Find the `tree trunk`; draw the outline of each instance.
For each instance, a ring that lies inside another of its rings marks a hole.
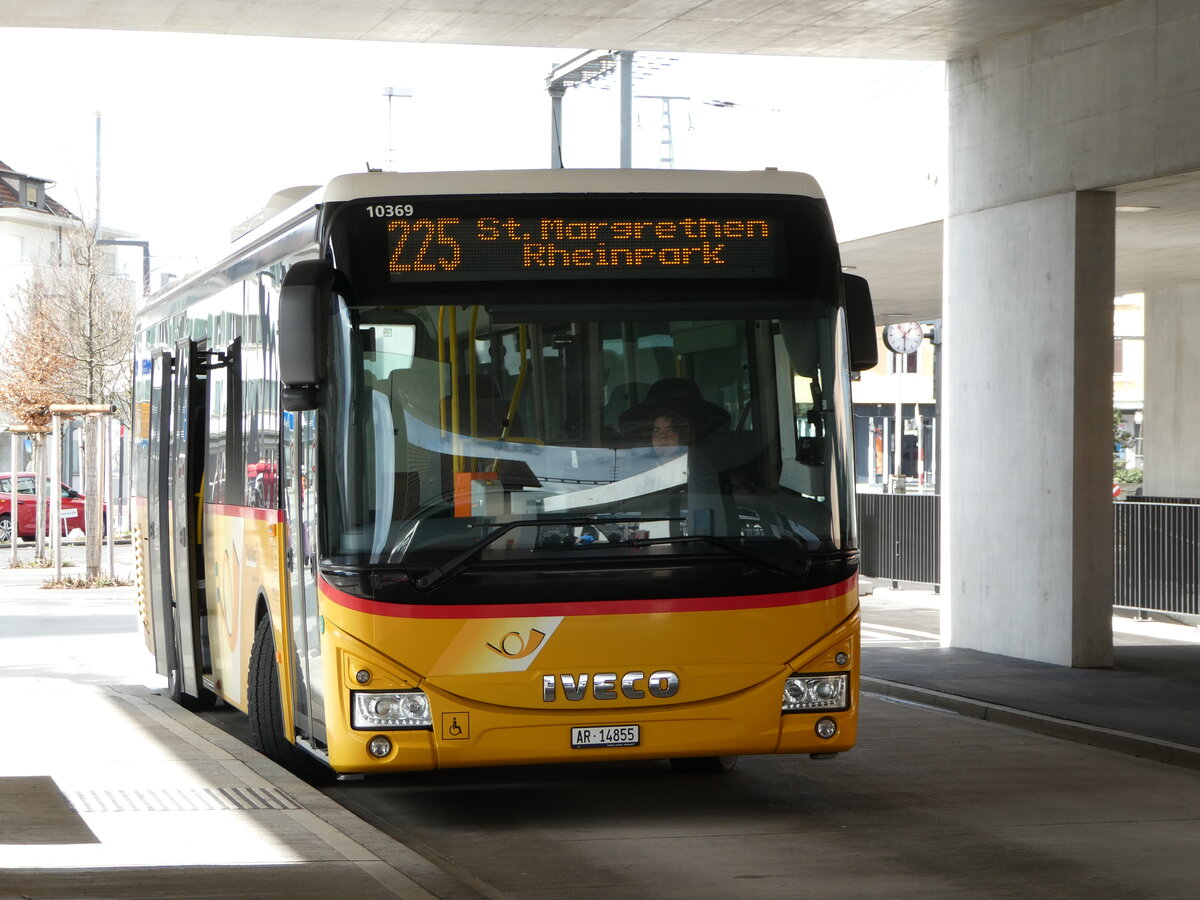
[[[86,577],[89,581],[98,578],[100,574],[102,522],[101,510],[102,494],[99,470],[99,448],[100,416],[89,415],[84,418],[83,465],[85,503],[84,508],[85,552]]]
[[[46,489],[45,434],[35,434],[33,449],[33,470],[35,474],[35,517],[34,559],[42,559],[46,557],[45,533],[48,527],[48,510],[47,505],[48,497]]]

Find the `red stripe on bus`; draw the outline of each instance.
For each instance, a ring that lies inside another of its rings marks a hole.
[[[732,596],[537,603],[434,605],[393,604],[357,597],[343,592],[321,579],[321,592],[333,603],[359,612],[382,616],[424,619],[459,619],[663,613],[773,608],[792,606],[825,601],[845,595],[854,587],[856,575],[839,583],[810,590],[772,594]]]
[[[205,509],[207,514],[220,515],[272,522],[281,522],[283,517],[280,509],[259,508],[207,503]]]

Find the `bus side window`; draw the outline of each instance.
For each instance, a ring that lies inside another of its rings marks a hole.
[[[244,502],[243,480],[239,474],[242,470],[240,398],[241,394],[240,359],[240,340],[236,340],[224,351],[225,363],[210,370],[208,381],[208,448],[205,472],[207,502],[240,506]]]

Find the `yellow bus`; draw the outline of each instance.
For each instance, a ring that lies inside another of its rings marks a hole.
[[[876,341],[866,281],[843,273],[828,208],[814,179],[794,172],[548,171],[413,174],[366,172],[289,194],[236,241],[221,262],[154,295],[138,315],[135,369],[138,597],[147,642],[175,700],[195,708],[219,699],[248,714],[254,742],[271,757],[296,767],[314,760],[343,776],[450,767],[664,758],[683,770],[725,770],[739,754],[837,754],[854,746],[858,705],[859,621],[850,372],[875,365]]]

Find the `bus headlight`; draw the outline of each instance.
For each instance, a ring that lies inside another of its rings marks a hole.
[[[833,675],[800,675],[788,677],[785,682],[782,703],[783,713],[825,710],[843,710],[848,708],[848,674],[842,673]]]
[[[360,692],[352,692],[352,728],[361,730],[430,728],[432,724],[431,711],[427,696],[421,691],[387,692]]]

